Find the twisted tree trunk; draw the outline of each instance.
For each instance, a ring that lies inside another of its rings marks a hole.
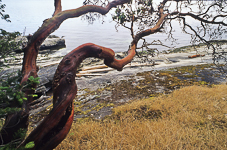
[[[77,68],[83,60],[89,57],[94,57],[104,59],[104,63],[108,66],[121,71],[125,65],[132,61],[132,60],[135,55],[136,51],[136,47],[138,40],[144,36],[142,32],[135,36],[140,38],[136,39],[131,43],[131,48],[128,52],[128,55],[124,58],[120,60],[115,59],[115,54],[113,50],[90,43],[85,44],[80,46],[72,51],[66,55],[60,63],[55,73],[53,84],[53,101],[54,107],[50,113],[42,122],[27,138],[22,145],[24,145],[29,142],[34,141],[35,143],[35,149],[43,149],[50,150],[56,147],[66,136],[70,130],[73,119],[74,110],[73,109],[73,100],[77,93],[77,88],[76,84],[75,79]],[[155,27],[147,31],[151,34],[159,30],[163,21],[164,21],[164,17],[160,17],[160,19]]]
[[[114,52],[110,49],[93,44],[89,43],[80,46],[65,56],[63,60],[60,63],[57,69],[54,77],[53,86],[53,99],[54,107],[50,113],[42,122],[27,138],[24,142],[24,144],[34,140],[36,149],[44,149],[46,150],[55,148],[66,136],[70,129],[72,124],[74,111],[73,108],[73,100],[75,97],[77,92],[77,88],[75,78],[77,68],[84,58],[93,57],[104,59],[106,65],[114,67],[116,69],[121,70],[122,68],[118,66],[113,65],[114,62],[118,62],[114,57]],[[131,57],[127,57],[124,62],[131,61],[133,54]],[[123,66],[125,65],[120,65]]]
[[[71,127],[74,111],[73,100],[77,93],[75,78],[77,68],[84,58],[93,57],[104,59],[104,63],[108,66],[121,71],[125,65],[129,63],[133,59],[138,41],[143,37],[159,31],[167,14],[163,14],[163,8],[160,6],[160,17],[156,25],[152,28],[139,33],[136,35],[131,44],[131,48],[128,52],[128,56],[120,60],[115,60],[115,54],[113,50],[90,43],[82,45],[75,49],[64,57],[64,58],[59,65],[54,77],[53,86],[53,98],[54,106],[50,113],[35,130],[33,130],[29,136],[23,142],[20,146],[25,146],[29,142],[34,141],[35,145],[36,146],[31,149],[50,150],[54,148],[65,138]],[[53,17],[44,21],[42,26],[38,30],[31,38],[27,46],[24,50],[24,54],[22,70],[23,77],[21,83],[22,84],[27,81],[30,76],[38,77],[37,76],[38,67],[36,65],[36,60],[39,48],[41,44],[46,38],[49,35],[57,29],[63,21],[69,18],[78,17],[88,12],[97,12],[104,15],[113,7],[129,2],[129,0],[114,0],[105,7],[90,5],[83,6],[77,9],[62,11],[61,8],[61,0],[55,0],[55,11]],[[29,90],[25,92],[28,100],[24,102],[21,112],[14,114],[8,118],[1,132],[2,144],[10,143],[13,139],[13,134],[22,128],[27,129],[28,124],[29,104],[33,101],[32,97],[27,95],[33,94],[34,90]],[[16,123],[14,118],[18,118]]]
[[[92,5],[83,6],[76,9],[62,11],[61,6],[61,0],[55,0],[55,11],[52,18],[46,19],[43,23],[41,27],[34,33],[34,35],[30,37],[27,47],[24,50],[24,55],[22,68],[22,72],[23,78],[22,76],[21,84],[25,83],[28,79],[30,76],[37,77],[38,66],[36,65],[36,61],[39,49],[40,46],[45,39],[58,28],[63,21],[69,18],[73,18],[78,17],[89,12],[97,12],[104,15],[104,14],[108,13],[110,9],[119,5],[129,2],[129,0],[117,0],[113,1],[110,3],[105,7],[103,7]],[[34,90],[27,90],[25,93],[26,98],[27,96],[27,101],[24,101],[21,111],[7,116],[5,123],[1,130],[0,135],[1,145],[3,145],[15,140],[14,135],[17,132],[21,129],[26,130],[28,126],[29,106],[29,104],[33,101],[33,97],[28,95],[30,95],[34,94]],[[37,85],[33,85],[34,89]]]

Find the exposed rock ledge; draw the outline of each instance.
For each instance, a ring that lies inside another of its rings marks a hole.
[[[136,98],[142,98],[137,96],[129,97],[125,90],[117,90],[124,86],[121,84],[130,85],[129,91],[132,91],[133,88],[141,90],[146,88],[148,92],[148,96],[157,93],[162,93],[166,91],[163,87],[163,85],[158,85],[159,81],[170,84],[172,88],[173,80],[164,82],[164,76],[155,77],[159,74],[155,71],[183,66],[203,64],[212,63],[212,50],[207,49],[205,45],[198,46],[196,51],[190,46],[167,52],[161,53],[153,58],[149,53],[141,53],[141,57],[135,57],[132,62],[133,63],[144,64],[142,63],[151,64],[154,62],[158,64],[154,66],[136,67],[126,68],[121,72],[117,72],[116,70],[99,72],[98,76],[91,73],[88,75],[80,77],[76,77],[78,89],[78,92],[76,102],[87,106],[80,109],[76,114],[75,120],[85,117],[92,117],[96,119],[100,119],[111,113],[112,105],[108,105],[110,104],[120,105],[120,103],[124,103]],[[51,85],[55,71],[63,56],[57,57],[51,54],[46,57],[40,54],[38,55],[37,64],[40,68],[38,74],[40,78],[40,83],[36,89],[36,93],[41,96],[40,99],[36,100],[32,106],[31,115],[36,115],[39,111],[38,117],[41,113],[39,113],[45,109],[49,111],[49,107],[51,103]],[[227,81],[226,74],[220,74],[216,68],[209,66],[201,73],[201,71],[196,74],[199,81],[202,84],[210,82],[211,84],[217,82],[222,83]],[[78,71],[82,71],[84,67],[91,66],[95,66],[103,64],[103,60],[92,58],[87,58],[82,63]],[[148,72],[149,76],[155,84],[149,87],[145,81],[146,85],[138,85],[138,83],[143,83],[142,80],[148,76],[141,76],[144,72]],[[126,53],[116,53],[117,60],[125,57]],[[222,45],[222,49],[227,49],[227,45],[226,43]],[[109,107],[103,107],[99,109],[98,106],[106,104]],[[191,73],[182,73],[187,76],[192,76]],[[44,113],[45,115],[41,115],[41,119],[48,113]],[[195,55],[200,57],[187,57],[190,56],[195,56]],[[49,92],[47,97],[44,93]],[[139,95],[145,96],[144,92]],[[21,59],[18,65],[21,66]],[[6,71],[11,71],[13,68],[12,68]],[[140,73],[140,76],[135,74]],[[110,87],[114,85],[117,87]],[[115,97],[117,93],[118,98]],[[14,71],[17,69],[15,66]],[[204,81],[203,79],[209,79]],[[185,82],[191,82],[186,80]]]
[[[44,41],[40,47],[40,50],[53,49],[66,47],[65,43],[65,39],[59,37],[54,35],[51,35],[47,37],[45,41]],[[28,37],[24,36],[20,36],[16,38],[15,41],[17,42],[22,41],[22,45],[20,46],[20,50],[21,49],[27,45],[28,41]],[[17,52],[21,52],[19,51],[17,50]]]

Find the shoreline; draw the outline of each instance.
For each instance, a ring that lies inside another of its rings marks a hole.
[[[77,96],[75,99],[75,114],[74,121],[89,117],[96,119],[101,119],[111,114],[114,106],[121,105],[135,99],[140,99],[144,97],[154,96],[163,93],[167,94],[172,91],[179,88],[184,85],[207,85],[225,83],[227,82],[226,75],[219,72],[219,70],[213,65],[205,65],[212,63],[212,58],[211,51],[208,51],[201,46],[199,51],[201,55],[206,54],[202,57],[191,58],[187,57],[197,54],[194,50],[178,53],[161,54],[151,58],[159,65],[149,66],[140,66],[124,68],[122,71],[112,70],[108,71],[104,70],[96,77],[97,72],[92,74],[75,78],[78,89]],[[57,64],[53,65],[50,65],[46,67],[40,68],[39,75],[43,81],[44,85],[48,85],[57,67]],[[45,98],[45,103],[39,105],[41,108],[30,111],[33,117],[37,114],[35,113],[48,114],[52,106],[51,104],[52,98],[50,93],[49,96]],[[90,58],[84,61],[80,70],[84,67],[103,64],[103,62],[98,59]],[[141,62],[141,58],[135,58],[132,63]],[[169,69],[173,73],[168,73]],[[147,77],[152,80],[147,81]],[[119,53],[118,55],[124,55]],[[192,70],[198,70],[195,72]],[[44,87],[47,89],[50,87]],[[225,44],[226,48],[227,44]]]
[[[207,46],[203,43],[199,43],[201,44],[193,45],[189,45],[160,52],[152,54],[147,51],[142,52],[138,50],[138,53],[144,58],[138,58],[136,55],[132,61],[133,62],[141,62],[151,61],[153,60],[159,62],[163,60],[164,60],[165,64],[175,63],[180,60],[181,60],[183,64],[185,59],[186,61],[186,57],[198,54],[203,55],[212,55],[212,50],[207,49]],[[44,67],[54,65],[59,63],[65,55],[63,54],[66,49],[67,48],[60,48],[58,49],[46,49],[39,52],[37,59],[37,66],[42,67]],[[15,56],[17,58],[13,58],[9,61],[8,65],[15,68],[20,68],[21,64],[22,66],[23,53],[15,54]],[[97,59],[89,60],[90,58],[86,59],[85,58],[85,63],[83,60],[82,64],[83,66],[87,66],[92,65],[90,66],[97,65],[95,64],[100,65],[105,64],[103,63]],[[222,44],[223,49],[227,49],[227,40],[219,40],[215,41],[209,41],[214,44],[215,43]],[[126,56],[127,52],[116,52],[115,54],[115,58],[120,59],[124,58]],[[154,57],[150,56],[152,55],[156,55]],[[203,57],[206,59],[209,57]],[[53,39],[55,38],[51,38],[49,39]]]
[[[77,82],[78,86],[78,89],[89,88],[89,83],[87,86],[87,80],[94,79],[109,79],[116,80],[117,76],[122,76],[131,75],[142,72],[146,71],[157,70],[163,70],[176,67],[186,66],[193,65],[208,64],[213,63],[212,50],[207,49],[207,46],[203,45],[204,44],[200,44],[194,47],[190,46],[186,46],[167,52],[160,53],[153,57],[146,51],[143,53],[139,52],[141,57],[135,56],[132,61],[125,67],[120,72],[108,67],[104,65],[103,60],[95,58],[88,58],[83,61],[79,67],[76,77]],[[38,54],[37,61],[37,66],[39,66],[38,76],[40,77],[41,83],[37,88],[37,92],[38,91],[42,93],[44,90],[48,91],[51,87],[52,82],[54,74],[60,61],[62,60],[63,56],[56,56],[55,53],[50,54],[44,53]],[[15,72],[19,69],[21,69],[22,62],[22,58],[23,54],[19,54],[17,55],[14,62],[12,59],[12,65],[16,64],[15,66],[9,69],[0,72],[0,76],[6,72]],[[122,52],[120,53],[116,53],[115,56],[118,59],[124,58],[126,56],[126,52]],[[95,69],[91,70],[83,71],[90,67],[96,68],[102,66],[104,69]],[[219,41],[223,44],[223,48],[227,49],[227,41]],[[188,58],[192,56],[197,56],[199,57]]]

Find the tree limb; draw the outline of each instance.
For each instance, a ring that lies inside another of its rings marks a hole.
[[[55,0],[55,11],[53,15],[54,16],[60,12],[62,11],[61,0]]]

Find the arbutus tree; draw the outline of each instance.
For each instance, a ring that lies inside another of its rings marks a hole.
[[[226,19],[227,13],[225,1],[211,1],[171,0],[163,0],[153,2],[152,0],[115,0],[110,2],[106,1],[84,1],[84,6],[74,9],[62,11],[61,0],[54,0],[55,10],[53,16],[43,21],[42,25],[29,39],[28,45],[24,49],[24,54],[22,70],[22,77],[21,84],[26,82],[30,76],[37,77],[38,66],[36,64],[36,60],[41,43],[52,33],[58,28],[64,20],[81,16],[88,13],[98,13],[105,16],[112,8],[117,7],[113,18],[116,22],[131,31],[132,41],[129,47],[127,56],[120,60],[115,59],[115,55],[114,50],[90,43],[84,44],[73,50],[63,58],[56,71],[53,82],[53,108],[49,114],[30,134],[23,142],[18,145],[18,148],[24,146],[28,143],[33,141],[35,145],[32,149],[43,149],[47,150],[55,148],[66,136],[70,130],[73,119],[74,111],[73,100],[77,93],[77,89],[75,79],[77,67],[85,58],[92,57],[103,59],[106,65],[121,71],[126,64],[130,63],[136,54],[136,50],[140,48],[149,48],[150,44],[163,45],[160,40],[149,42],[144,37],[160,32],[164,32],[174,41],[172,30],[172,21],[176,20],[180,23],[182,31],[191,36],[192,42],[205,42],[209,47],[213,48],[213,55],[219,55],[215,46],[206,39],[215,39],[221,37],[226,31]],[[21,111],[7,116],[5,123],[1,131],[1,143],[2,145],[15,141],[13,134],[17,132],[21,129],[28,129],[29,104],[33,101],[32,95],[37,84],[33,83],[32,88],[26,90],[25,95],[27,99],[23,103]],[[187,22],[192,19],[199,22],[199,26],[194,26],[194,22]],[[140,40],[143,41],[141,46],[137,46]]]

